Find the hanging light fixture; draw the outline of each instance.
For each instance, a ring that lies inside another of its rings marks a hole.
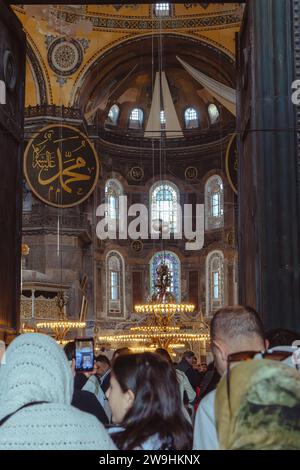
[[[177,303],[173,295],[170,291],[171,283],[171,275],[167,264],[161,263],[156,270],[157,276],[157,280],[155,286],[157,290],[153,295],[150,303],[143,304],[135,306],[136,312],[145,314],[152,315],[157,326],[162,327],[169,326],[172,319],[176,314],[189,313],[194,312],[195,306],[191,304]]]
[[[98,343],[120,343],[130,345],[135,349],[140,348],[150,350],[160,347],[172,351],[174,348],[183,347],[185,342],[194,342],[205,341],[209,339],[208,325],[202,321],[200,327],[197,331],[187,331],[181,327],[175,324],[175,322],[180,322],[180,314],[185,314],[192,313],[195,309],[194,305],[185,303],[177,303],[173,295],[169,290],[171,285],[171,276],[167,264],[161,264],[157,269],[157,280],[155,286],[157,290],[153,295],[150,302],[148,303],[135,306],[136,313],[146,314],[145,324],[138,327],[134,327],[130,328],[130,333],[123,333],[98,337]],[[138,343],[142,343],[145,346],[134,346]]]

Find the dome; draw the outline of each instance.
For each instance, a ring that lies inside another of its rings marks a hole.
[[[223,128],[234,123],[234,116],[185,70],[178,58],[191,65],[197,70],[227,86],[235,88],[234,78],[235,74],[233,61],[225,54],[204,42],[174,34],[165,34],[137,38],[121,44],[104,54],[90,67],[76,99],[78,107],[82,110],[88,123],[94,124],[100,129],[126,131],[144,130],[149,117],[153,96],[153,92],[156,73],[160,71],[165,73],[172,100],[180,126],[186,136],[192,132],[201,130],[206,131],[211,128]],[[130,126],[130,117],[133,110],[138,120],[138,113],[139,109],[140,125]],[[191,126],[188,117],[194,120]],[[214,118],[211,116],[214,109]],[[161,114],[161,123],[164,118]]]

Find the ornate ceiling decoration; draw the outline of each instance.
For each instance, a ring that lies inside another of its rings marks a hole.
[[[22,9],[29,16],[45,22],[48,28],[65,35],[72,36],[87,34],[96,29],[103,30],[127,30],[154,31],[162,28],[170,30],[198,28],[205,29],[220,29],[238,24],[241,20],[243,9],[240,4],[235,3],[223,5],[207,3],[189,3],[172,5],[172,12],[170,16],[159,18],[153,13],[153,4],[135,4],[127,5],[119,4],[103,6],[95,5],[26,5],[17,8]]]

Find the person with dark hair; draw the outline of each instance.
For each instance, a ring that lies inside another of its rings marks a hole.
[[[191,405],[194,401],[196,397],[196,393],[190,383],[186,375],[180,369],[175,369],[179,386],[182,406],[182,410],[187,420],[192,424],[193,409]],[[154,351],[165,359],[175,368],[174,364],[168,351],[162,348],[158,348]],[[187,406],[190,410],[188,412]]]
[[[75,359],[75,341],[70,341],[66,344],[65,344],[64,348],[63,348],[68,360],[69,361],[73,361],[71,360]]]
[[[123,347],[115,350],[112,357],[112,363],[118,356],[123,355],[127,355],[131,353],[131,350],[127,347]]]
[[[70,341],[65,345],[64,350],[71,367],[74,377],[74,391],[71,404],[75,407],[81,410],[91,414],[98,418],[98,420],[104,424],[108,424],[109,420],[107,415],[104,410],[101,404],[97,398],[95,394],[87,390],[83,390],[83,387],[87,384],[90,374],[86,373],[75,372],[75,341]]]
[[[194,363],[195,353],[192,351],[187,350],[183,353],[181,361],[180,361],[176,367],[177,369],[182,371],[187,377],[191,385],[195,391],[200,386],[202,378],[203,378],[203,374],[201,374],[193,367]]]
[[[198,401],[199,402],[208,394],[212,391],[215,390],[221,378],[214,364],[214,361],[207,366],[207,368],[206,372],[205,372],[201,383],[200,392],[199,396]]]
[[[227,369],[227,359],[230,354],[247,351],[255,351],[260,352],[266,349],[264,330],[262,320],[256,311],[250,307],[242,306],[230,306],[219,309],[215,314],[210,325],[210,335],[212,351],[214,358],[214,364],[218,373],[223,376]],[[215,389],[204,397],[199,406],[196,413],[194,428],[194,437],[193,448],[196,450],[215,450],[219,449],[219,444],[216,429],[215,414],[214,410],[215,402]]]
[[[286,329],[277,328],[279,329],[275,329],[269,330],[266,334],[266,339],[268,340],[269,344],[269,349],[279,346],[292,346],[295,341],[299,341],[300,339],[300,334],[297,332]]]
[[[106,392],[109,387],[110,382],[111,366],[109,359],[104,355],[99,354],[95,359],[96,374],[103,392],[106,393]]]
[[[112,438],[120,450],[190,450],[192,446],[192,428],[185,418],[181,410],[181,401],[175,368],[163,358],[156,354],[150,353],[139,354],[121,355],[113,363],[110,387],[106,393],[112,412],[112,420],[115,426],[109,429]]]
[[[100,363],[105,364],[110,368],[111,364],[110,361],[107,356],[103,355],[104,354],[99,354],[99,355],[95,357],[95,361]]]

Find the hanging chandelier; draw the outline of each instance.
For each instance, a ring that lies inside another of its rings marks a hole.
[[[81,329],[86,327],[86,322],[82,321],[77,321],[69,320],[65,312],[65,307],[67,303],[67,299],[63,291],[59,291],[57,295],[57,304],[59,308],[59,318],[56,320],[51,320],[37,323],[36,328],[41,329],[52,330],[55,340],[62,344],[66,341],[65,338],[68,332],[73,329]]]
[[[128,333],[123,333],[111,335],[98,336],[98,343],[119,343],[131,346],[136,349],[136,343],[143,343],[143,348],[154,349],[160,347],[170,351],[174,348],[179,347],[185,347],[180,343],[205,341],[209,339],[208,325],[202,321],[198,330],[187,331],[176,323],[180,323],[180,314],[185,314],[192,313],[195,308],[193,304],[177,303],[173,295],[170,291],[171,283],[171,275],[168,267],[164,262],[156,269],[157,277],[155,287],[157,291],[153,295],[150,302],[148,303],[135,306],[135,311],[145,315],[145,324],[137,327],[131,327]]]
[[[173,318],[176,314],[189,313],[193,312],[195,308],[193,304],[177,303],[173,295],[170,291],[172,281],[170,272],[167,264],[163,263],[156,268],[157,278],[155,285],[157,292],[153,294],[150,302],[145,304],[135,306],[135,312],[150,315],[150,321],[152,316],[153,327],[169,327]]]

